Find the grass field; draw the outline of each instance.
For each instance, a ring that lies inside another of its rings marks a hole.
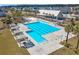
[[[3,24],[0,20],[0,29],[3,25]]]
[[[74,51],[77,44],[77,37],[73,37],[75,38],[71,38],[68,42],[69,45],[70,43],[70,47],[69,48],[65,47],[61,48],[58,50],[54,52],[49,54],[50,55],[79,55],[79,54],[79,50],[77,50],[78,53],[74,53],[76,52]],[[65,44],[65,41],[64,42]]]
[[[13,37],[9,29],[2,29],[4,30],[0,30],[0,55],[28,55],[29,54],[27,50],[23,48],[18,47],[17,43]]]

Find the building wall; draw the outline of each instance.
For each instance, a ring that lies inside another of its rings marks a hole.
[[[40,14],[39,12],[39,15],[44,16],[50,18],[54,18],[58,19],[59,18],[63,18],[62,12],[58,10],[39,10]]]

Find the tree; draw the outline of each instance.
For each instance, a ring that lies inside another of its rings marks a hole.
[[[34,10],[35,17],[36,16],[37,16],[38,13],[41,13],[37,10]]]
[[[12,22],[11,16],[9,15],[7,15],[5,19],[5,23],[7,24],[11,24]]]
[[[0,21],[4,22],[3,23],[3,26],[8,28],[9,28],[9,24],[11,24],[13,22],[10,15],[6,15],[6,17]],[[7,25],[8,26],[6,26],[6,25]]]
[[[75,24],[75,21],[72,17],[71,22],[71,23],[74,27]]]
[[[66,39],[66,43],[67,45],[69,33],[73,31],[73,25],[72,24],[68,24],[65,26],[65,30],[67,33]]]
[[[79,19],[79,17],[75,17],[75,20],[78,21]]]
[[[76,24],[74,27],[74,32],[77,36],[78,39],[76,49],[78,49],[79,43],[79,24]]]
[[[21,19],[23,15],[21,10],[14,9],[16,10],[12,9],[11,12],[11,14],[12,12],[11,17],[14,23],[17,23],[16,19],[19,19],[17,18]]]
[[[12,21],[11,16],[7,15],[6,16],[5,18],[1,20],[3,23],[8,24],[12,23]]]
[[[11,13],[13,14],[11,15],[13,18],[17,18],[22,17],[22,12],[19,10],[17,10]]]

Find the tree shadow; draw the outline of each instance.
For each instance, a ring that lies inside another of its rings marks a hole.
[[[73,49],[73,50],[75,54],[79,54],[79,49]]]
[[[66,47],[69,48],[73,47],[72,46],[72,45],[68,43],[63,45]]]

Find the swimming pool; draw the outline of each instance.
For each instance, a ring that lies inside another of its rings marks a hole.
[[[45,39],[41,36],[52,32],[54,32],[60,30],[60,28],[56,28],[55,26],[51,26],[46,23],[38,21],[39,22],[37,22],[26,24],[24,25],[31,29],[31,31],[25,32],[32,37],[37,43],[41,43],[47,40]]]

